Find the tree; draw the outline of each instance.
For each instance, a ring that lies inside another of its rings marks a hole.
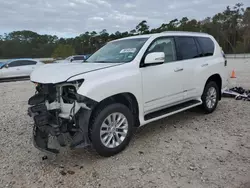
[[[241,51],[246,52],[250,52],[250,7],[247,7],[244,13],[243,18],[243,19],[242,23],[244,28],[245,28],[243,31],[243,37],[242,35],[243,40],[241,45],[243,45],[243,50]]]
[[[192,19],[184,16],[184,17],[178,20],[177,18],[161,24],[160,27],[150,29],[146,20],[141,21],[136,27],[129,31],[117,31],[114,33],[108,33],[106,28],[99,32],[93,31],[88,31],[73,38],[59,38],[54,35],[41,35],[35,32],[27,30],[9,32],[0,37],[0,58],[38,57],[43,57],[60,56],[65,57],[72,54],[87,54],[92,53],[97,50],[109,41],[121,38],[140,34],[157,33],[165,31],[185,31],[204,32],[210,34],[216,38],[220,45],[226,53],[250,53],[250,7],[244,8],[243,4],[238,3],[231,7],[225,7],[225,10],[202,20]]]
[[[134,29],[130,31],[130,34],[133,35],[136,33],[136,30]]]
[[[140,34],[150,33],[149,32],[149,26],[147,25],[147,21],[145,20],[141,21],[136,27],[136,31]]]
[[[52,57],[57,58],[65,58],[67,57],[75,54],[75,52],[74,48],[70,45],[66,44],[67,45],[59,44],[55,49],[53,53]]]

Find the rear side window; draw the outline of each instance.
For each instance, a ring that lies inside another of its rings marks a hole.
[[[197,37],[197,40],[203,52],[203,55],[206,56],[213,56],[214,52],[214,43],[210,38],[206,37]]]
[[[201,54],[199,52],[195,41],[193,37],[176,37],[176,42],[178,50],[178,55],[179,59],[185,60],[200,57]]]
[[[37,63],[34,61],[28,60],[25,60],[21,61],[22,66],[31,65],[35,65]]]

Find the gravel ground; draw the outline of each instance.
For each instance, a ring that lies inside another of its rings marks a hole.
[[[250,182],[250,103],[226,98],[220,102],[216,111],[212,114],[204,115],[197,109],[190,110],[150,124],[143,127],[136,132],[128,148],[123,152],[111,158],[103,158],[89,150],[73,150],[65,149],[57,156],[49,155],[43,161],[44,154],[33,147],[31,139],[32,131],[32,121],[26,114],[28,98],[34,93],[34,86],[28,81],[0,83],[0,145],[0,187],[21,187],[26,188],[55,187],[133,187],[196,188],[223,188],[250,188]],[[229,70],[235,67],[237,79],[231,83],[250,88],[250,60],[229,60]]]

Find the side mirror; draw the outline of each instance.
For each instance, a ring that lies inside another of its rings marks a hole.
[[[74,59],[72,58],[71,60],[70,58],[70,62],[73,62]]]
[[[149,53],[146,57],[144,63],[145,65],[154,64],[160,64],[164,63],[165,59],[165,55],[164,52],[151,52],[153,53]]]
[[[9,65],[7,64],[3,67],[8,68],[9,68]]]

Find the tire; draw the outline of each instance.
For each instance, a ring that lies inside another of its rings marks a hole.
[[[207,114],[211,113],[216,109],[219,99],[219,91],[220,93],[219,88],[215,81],[211,81],[207,83],[204,89],[203,94],[201,98],[203,103],[202,106],[203,111]],[[209,95],[210,91],[215,91],[214,95],[210,96]],[[208,102],[209,100],[210,98],[210,102]],[[212,100],[213,99],[215,100]],[[214,102],[211,102],[212,101]]]
[[[111,104],[102,108],[97,112],[95,114],[92,120],[91,126],[90,137],[92,144],[94,148],[98,154],[104,157],[109,157],[117,154],[124,150],[130,142],[134,125],[134,120],[133,115],[129,108],[122,104],[116,103],[115,104]],[[119,122],[115,124],[118,126],[122,121],[118,121],[118,119],[120,120],[125,118],[127,120],[123,120],[124,124],[120,126],[120,130],[119,128],[114,129],[115,125],[108,126],[102,126],[105,120],[105,124],[107,125],[111,124],[108,122]],[[126,136],[122,136],[121,133],[124,135],[125,133],[126,131]],[[117,121],[112,121],[112,119],[117,119]],[[107,141],[111,138],[110,142]],[[120,145],[118,141],[118,139],[120,141]],[[114,145],[114,141],[115,143],[117,146]],[[103,134],[103,132],[107,132],[106,133]],[[102,136],[101,133],[101,129],[102,131]],[[107,131],[107,129],[111,129],[109,130]],[[110,117],[111,119],[107,118]],[[123,130],[124,132],[120,131]],[[108,145],[104,145],[107,144],[108,142]],[[119,136],[120,140],[118,138]]]

